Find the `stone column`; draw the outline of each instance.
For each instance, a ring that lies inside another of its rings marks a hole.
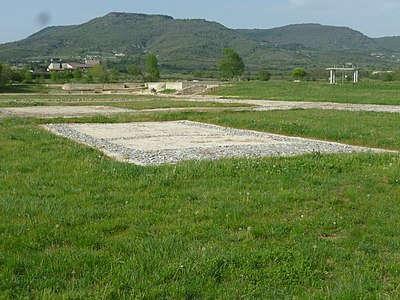
[[[354,83],[358,83],[359,81],[359,72],[360,71],[356,70],[354,72],[354,80],[353,81]]]
[[[334,70],[331,69],[330,72],[330,76],[329,80],[330,84],[333,84],[331,85],[335,84],[335,75]]]

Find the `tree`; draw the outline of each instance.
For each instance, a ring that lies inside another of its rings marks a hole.
[[[108,75],[103,65],[99,64],[97,65],[96,65],[92,68],[89,69],[88,73],[88,77],[93,79],[94,81],[103,82],[107,82],[108,80]]]
[[[4,68],[2,64],[0,64],[0,88],[4,86],[5,84],[3,76],[3,70]]]
[[[257,79],[261,81],[269,81],[271,77],[271,74],[266,70],[262,70],[260,71],[259,71],[257,75]]]
[[[19,83],[23,82],[24,78],[24,74],[23,71],[19,70],[13,70],[11,73],[10,81]]]
[[[112,82],[118,82],[120,78],[120,73],[115,69],[111,69],[111,71],[109,73],[109,81]]]
[[[74,79],[80,80],[82,77],[82,71],[79,69],[75,69],[72,74]]]
[[[128,74],[129,74],[134,77],[137,77],[142,76],[142,70],[136,65],[132,64],[127,67]]]
[[[56,83],[59,82],[60,79],[59,76],[58,72],[54,71],[52,73],[51,71],[50,77],[51,81]]]
[[[8,84],[12,81],[12,75],[13,71],[12,70],[9,66],[0,64],[0,88],[3,87]]]
[[[385,74],[384,72],[383,78],[382,80],[387,82],[391,82],[395,80],[395,76],[393,75],[396,75],[392,72],[388,73],[390,72],[386,72]]]
[[[219,62],[219,68],[221,75],[222,78],[232,79],[236,77],[239,77],[244,73],[245,69],[245,65],[242,59],[237,52],[230,48],[226,48],[223,52],[223,56],[221,60]]]
[[[160,73],[158,65],[158,60],[155,54],[148,54],[146,58],[145,64],[146,80],[149,81],[156,81],[160,79]]]
[[[33,79],[33,74],[31,70],[25,70],[24,75],[24,80],[22,80],[26,83],[32,83]]]
[[[292,74],[293,78],[297,79],[298,80],[302,80],[307,75],[306,71],[302,68],[297,68],[293,70]]]

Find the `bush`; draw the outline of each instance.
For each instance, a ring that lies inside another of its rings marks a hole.
[[[391,82],[395,80],[395,78],[394,73],[384,73],[383,76],[382,80],[386,82]]]
[[[293,70],[292,75],[294,79],[301,80],[305,78],[307,74],[305,70],[306,69],[301,68],[297,68]]]
[[[264,70],[260,71],[257,75],[257,79],[261,81],[269,81],[271,79],[271,75],[268,71]]]
[[[166,89],[161,92],[163,94],[175,94],[177,91],[174,89]]]

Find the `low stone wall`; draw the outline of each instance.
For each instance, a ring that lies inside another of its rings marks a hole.
[[[166,89],[166,83],[164,82],[153,82],[151,83],[147,83],[146,85],[149,91],[153,91],[160,92]]]
[[[178,92],[182,92],[188,90],[197,89],[197,90],[201,89],[205,90],[215,88],[219,86],[220,84],[219,82],[201,81],[182,81],[180,82],[155,82],[147,83],[146,85],[149,91],[152,91],[161,92],[165,90],[174,90]]]
[[[84,92],[85,91],[89,92],[94,91],[116,91],[131,90],[135,90],[142,89],[143,85],[139,83],[113,83],[111,84],[67,84],[63,85],[62,89],[65,91],[73,92],[74,91]]]
[[[183,90],[184,86],[184,83],[182,82],[167,82],[166,85],[166,89],[169,90],[174,90],[179,91]]]

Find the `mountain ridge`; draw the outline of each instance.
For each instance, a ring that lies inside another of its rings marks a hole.
[[[400,39],[387,37],[375,39],[367,36],[360,32],[344,26],[333,26],[314,23],[293,24],[269,29],[231,29],[217,22],[200,19],[176,19],[167,15],[152,15],[137,13],[111,12],[104,16],[95,18],[84,23],[76,25],[53,26],[47,27],[19,41],[0,44],[0,60],[7,61],[59,58],[75,58],[93,55],[108,57],[117,52],[132,56],[139,56],[152,51],[158,55],[162,64],[168,68],[179,69],[208,69],[214,67],[224,48],[230,47],[239,52],[250,67],[255,69],[264,64],[274,68],[314,64],[318,65],[345,62],[351,60],[360,65],[382,64],[382,58],[377,59],[370,56],[371,52],[389,52],[384,62],[389,64],[391,52],[400,52]]]

